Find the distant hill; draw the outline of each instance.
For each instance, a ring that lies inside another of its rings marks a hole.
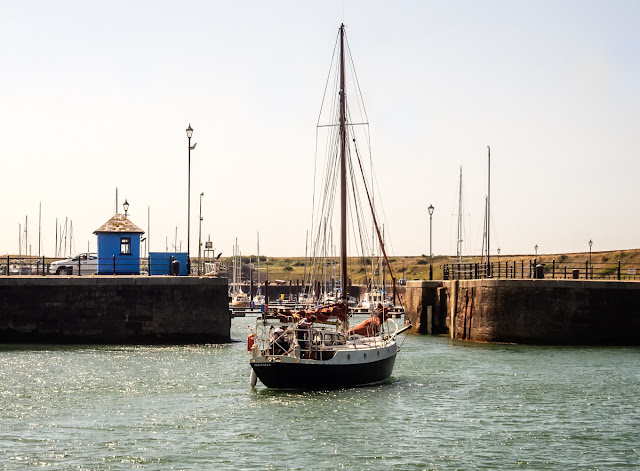
[[[264,279],[268,268],[269,280],[302,281],[305,271],[305,257],[269,257],[261,256],[260,267],[261,279]],[[591,252],[591,264],[594,268],[594,273],[613,273],[617,268],[618,260],[625,274],[628,269],[637,268],[640,277],[640,249],[630,249],[628,250],[603,251]],[[425,255],[413,256],[394,256],[389,258],[396,279],[403,278],[408,280],[429,278],[429,257]],[[559,254],[539,254],[535,262],[545,264],[548,270],[555,260],[557,275],[561,274],[566,266],[568,271],[574,268],[583,269],[589,258],[589,252],[582,252]],[[348,275],[354,284],[364,284],[371,271],[371,262],[370,258],[364,260],[350,256],[348,268]],[[495,272],[498,261],[503,265],[508,261],[511,266],[515,260],[519,267],[524,260],[525,267],[535,259],[535,255],[529,254],[506,255],[502,254],[490,256]],[[442,271],[444,264],[457,264],[456,256],[445,256],[439,255],[433,257],[433,279],[442,279]],[[326,270],[329,276],[333,273],[338,278],[338,264],[332,265],[332,259],[327,259]],[[481,263],[480,256],[465,256],[462,263],[469,264]],[[243,264],[248,264],[250,260],[255,264],[256,256],[242,256]],[[229,263],[230,259],[226,259],[224,263]],[[386,279],[390,281],[387,271]]]

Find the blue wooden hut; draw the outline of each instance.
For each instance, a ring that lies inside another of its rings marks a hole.
[[[136,275],[140,274],[140,241],[141,235],[145,233],[134,224],[123,214],[116,214],[113,217],[94,232],[97,236],[98,274]]]

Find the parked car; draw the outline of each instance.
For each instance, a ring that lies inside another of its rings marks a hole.
[[[61,275],[78,275],[78,268],[80,268],[80,275],[89,274],[94,274],[98,272],[98,264],[97,253],[81,253],[74,257],[70,257],[66,259],[57,261],[51,263],[49,269],[49,273]]]

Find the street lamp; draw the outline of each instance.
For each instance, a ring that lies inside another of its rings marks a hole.
[[[590,250],[589,255],[590,255],[589,260],[589,264],[591,268],[591,279],[593,279],[593,275],[592,260],[592,249],[593,241],[590,239],[588,243],[589,245]]]
[[[204,192],[201,192],[200,197],[199,223],[199,236],[198,257],[198,275],[201,275],[201,264],[202,266],[201,257],[201,249],[202,245],[201,238],[201,223],[203,219],[202,216],[202,197],[204,196]]]
[[[125,203],[124,201],[123,206],[125,213],[125,218],[127,218],[127,213],[129,208],[129,204],[127,200],[125,198]]]
[[[433,270],[432,266],[433,262],[432,239],[432,216],[435,208],[431,203],[428,209],[430,220],[429,226],[430,228],[430,280],[434,279],[433,278]]]
[[[187,252],[187,275],[190,275],[191,271],[190,256],[190,153],[192,149],[195,149],[196,143],[191,147],[191,139],[193,131],[189,123],[188,129],[187,127],[186,132],[188,139],[188,229]]]

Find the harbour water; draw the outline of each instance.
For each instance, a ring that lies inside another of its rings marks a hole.
[[[263,469],[286,470],[327,469],[381,470],[460,469],[640,469],[640,348],[543,347],[460,343],[443,337],[408,336],[402,346],[391,381],[379,386],[326,392],[284,392],[250,388],[246,336],[251,318],[238,318],[233,320],[232,337],[242,341],[229,345],[176,347],[0,346],[0,469],[30,469],[40,466],[51,469]]]

